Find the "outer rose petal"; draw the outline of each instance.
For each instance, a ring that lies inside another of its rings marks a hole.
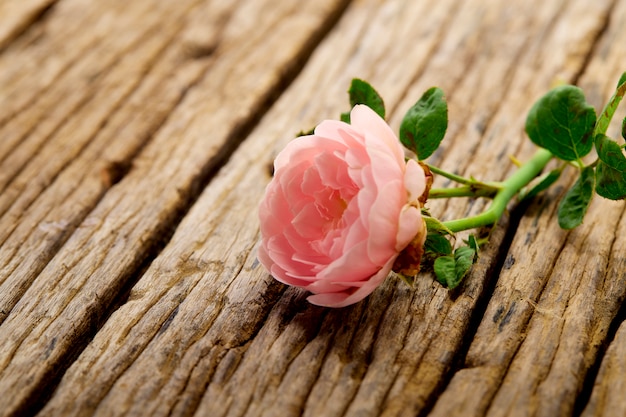
[[[414,160],[411,159],[407,161],[405,174],[404,179],[406,189],[409,195],[409,201],[415,201],[423,194],[426,189],[426,182],[424,169]]]
[[[372,206],[368,220],[370,227],[368,254],[369,259],[376,264],[382,265],[392,256],[396,253],[396,241],[399,224],[399,214],[405,202],[400,198],[403,191],[402,183],[398,181],[396,182],[387,184],[379,193],[377,199]]]
[[[352,282],[357,282],[363,279],[363,277],[368,277],[377,272],[379,267],[367,259],[367,242],[363,241],[353,247],[340,257],[329,264],[326,269],[322,271],[318,274],[318,279],[333,282],[341,281]]]
[[[415,237],[423,227],[422,219],[420,210],[413,206],[405,206],[400,214],[399,227],[396,239],[396,251],[399,252],[403,250]]]
[[[426,235],[417,200],[427,187],[424,170],[414,161],[405,162],[402,146],[385,121],[368,107],[358,105],[351,112],[352,125],[337,121],[324,121],[315,130],[313,135],[301,137],[288,144],[275,160],[275,174],[259,207],[262,240],[258,252],[258,259],[276,279],[286,284],[307,289],[315,294],[308,298],[311,303],[332,307],[343,307],[360,301],[372,292],[387,276],[401,251],[409,244],[420,244]]]
[[[399,141],[387,123],[370,108],[364,105],[355,105],[351,112],[351,125],[358,130],[364,132],[370,137],[375,138],[383,143],[388,147],[390,154],[394,156],[399,165],[404,165],[404,154],[403,149]]]
[[[313,304],[321,306],[332,307],[344,307],[356,303],[360,301],[372,293],[384,280],[390,272],[396,257],[393,257],[374,275],[366,281],[357,289],[351,293],[347,292],[335,293],[317,294],[309,296],[307,300]]]

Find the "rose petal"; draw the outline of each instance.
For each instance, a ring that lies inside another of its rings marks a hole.
[[[337,152],[331,154],[326,152],[315,157],[315,166],[318,171],[320,179],[324,186],[339,190],[352,190],[353,194],[356,193],[357,187],[349,176],[348,167],[344,157]]]
[[[326,220],[320,213],[314,203],[310,203],[301,209],[297,216],[293,219],[291,223],[296,231],[302,238],[310,240],[318,240],[324,238],[324,227]]]
[[[318,279],[332,282],[343,281],[347,282],[361,280],[366,280],[378,270],[378,266],[368,260],[368,248],[367,241],[363,241],[349,249],[340,257],[331,262],[325,269],[318,274]]]
[[[369,148],[368,153],[371,163],[371,174],[377,187],[380,188],[390,181],[403,180],[404,174],[401,167],[396,164],[393,156],[378,149]]]
[[[398,228],[398,223],[399,215],[404,203],[398,190],[403,184],[399,181],[395,181],[387,184],[380,190],[376,200],[372,206],[368,219],[370,236],[369,237],[368,256],[371,261],[378,265],[382,265],[386,263],[390,257],[394,255],[395,251]]]
[[[331,141],[336,142],[344,146],[350,149],[357,149],[363,146],[364,140],[362,133],[354,129],[352,125],[340,121],[330,120],[325,120],[316,127],[314,131],[315,136]]]
[[[376,141],[381,141],[386,145],[389,150],[390,154],[394,156],[398,165],[403,165],[404,161],[404,153],[399,141],[394,133],[389,126],[379,115],[366,105],[355,105],[351,112],[351,125],[356,129],[362,132],[366,132],[366,136]]]
[[[424,169],[414,160],[411,159],[407,162],[406,167],[405,175],[404,177],[405,187],[409,195],[409,201],[417,201],[419,197],[423,194],[426,188],[426,184],[425,175]]]
[[[395,257],[387,262],[377,273],[370,278],[361,286],[353,292],[347,292],[323,294],[316,294],[308,297],[307,300],[311,303],[316,305],[336,308],[343,307],[356,303],[360,301],[372,293],[384,280],[388,275],[392,268]]]
[[[395,248],[397,252],[401,252],[415,237],[422,228],[423,228],[420,210],[413,206],[405,206],[401,212],[400,215],[398,231],[396,239],[396,246]]]

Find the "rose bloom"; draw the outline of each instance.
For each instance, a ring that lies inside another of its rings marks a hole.
[[[426,189],[425,170],[412,158],[406,162],[401,144],[387,123],[366,105],[356,105],[351,112],[351,124],[338,121],[323,121],[312,134],[292,140],[276,158],[274,176],[259,207],[262,240],[258,252],[258,259],[278,281],[310,291],[309,302],[322,306],[341,307],[358,302],[374,291],[390,272],[400,252],[411,243],[415,247],[422,247],[426,236],[426,228],[421,216],[418,199]]]

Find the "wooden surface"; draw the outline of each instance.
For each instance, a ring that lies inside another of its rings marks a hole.
[[[559,81],[579,84],[597,109],[605,102],[626,64],[626,0],[433,1],[319,0],[160,1],[0,0],[0,415],[81,416],[418,416],[617,416],[626,414],[626,309],[626,204],[594,199],[584,224],[570,233],[557,228],[555,200],[573,178],[568,170],[556,188],[504,216],[464,285],[453,293],[439,286],[428,272],[420,275],[414,288],[390,279],[359,305],[333,310],[309,305],[303,292],[275,282],[255,260],[259,234],[256,207],[269,180],[272,157],[299,131],[346,110],[346,89],[352,77],[367,78],[385,98],[393,128],[424,89],[437,84],[447,93],[451,123],[442,147],[432,158],[442,168],[495,181],[514,171],[509,154],[523,160],[535,151],[523,132],[525,114],[536,99]],[[480,212],[485,201],[429,202],[432,213],[447,219]]]

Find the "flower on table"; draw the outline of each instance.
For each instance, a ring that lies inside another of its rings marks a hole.
[[[395,134],[381,117],[365,105],[355,105],[350,116],[351,124],[330,120],[322,122],[311,135],[303,136],[290,142],[276,158],[274,176],[259,207],[262,240],[258,252],[258,259],[278,281],[310,291],[309,301],[314,304],[332,307],[342,307],[358,302],[370,294],[387,277],[400,253],[409,245],[418,257],[426,237],[426,227],[421,215],[419,199],[427,189],[426,175],[423,168],[413,159],[405,160],[403,148]]]

